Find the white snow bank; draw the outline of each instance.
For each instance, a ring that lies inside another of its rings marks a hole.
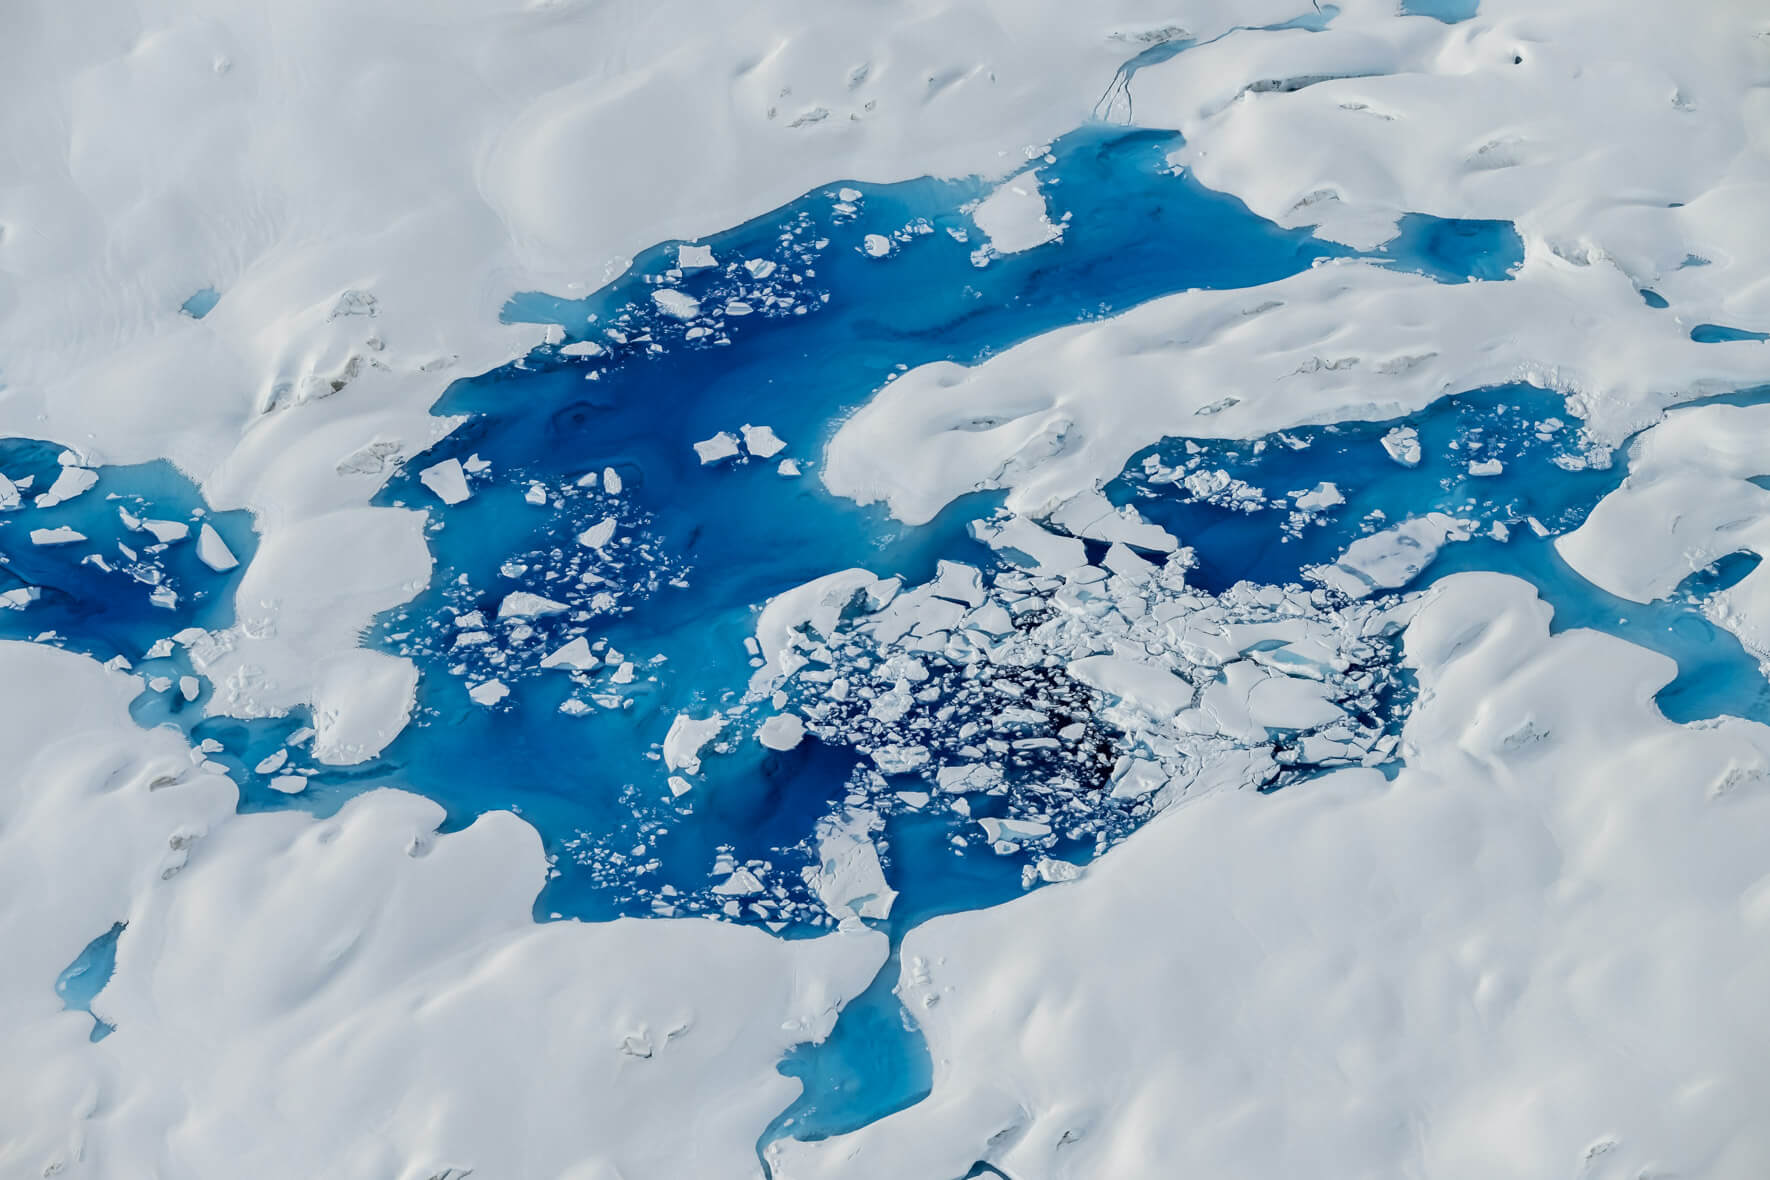
[[[885,957],[885,938],[858,929],[789,943],[750,929],[696,920],[534,924],[530,913],[548,866],[535,830],[508,813],[486,814],[462,831],[439,836],[440,806],[400,791],[371,791],[324,821],[296,812],[236,816],[230,779],[197,769],[175,730],[141,730],[127,715],[136,681],[52,648],[0,643],[0,679],[32,686],[0,712],[0,758],[7,766],[0,833],[0,1023],[0,1090],[8,1095],[0,1168],[5,1174],[119,1176],[149,1161],[180,1176],[299,1175],[421,1177],[508,1169],[517,1174],[666,1180],[683,1174],[751,1180],[756,1139],[799,1089],[774,1066],[793,1044],[826,1036],[843,1001],[865,987]],[[92,1017],[62,1010],[52,984],[86,943],[124,920],[114,975],[93,1006],[117,1030],[98,1046],[87,1043]],[[695,1135],[678,1135],[682,1109],[695,1111]]]

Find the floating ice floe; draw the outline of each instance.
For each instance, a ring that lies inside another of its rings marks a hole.
[[[197,549],[198,559],[215,572],[226,572],[238,566],[239,561],[213,526],[205,522],[200,527],[198,532]]]
[[[788,445],[767,425],[754,425],[746,424],[741,427],[744,448],[753,457],[767,459],[777,454]]]
[[[1062,236],[1062,228],[1051,221],[1036,171],[1028,171],[1000,184],[970,212],[972,220],[987,239],[991,249],[997,254],[1012,254],[1035,248],[1056,240]]]
[[[720,431],[713,436],[692,445],[702,465],[711,465],[740,455],[739,442],[737,436],[728,431]]]
[[[683,771],[691,775],[699,774],[701,766],[700,752],[726,727],[726,719],[718,716],[702,719],[696,719],[683,712],[674,719],[663,741],[662,756],[666,769]]]
[[[420,482],[447,505],[452,506],[466,501],[472,495],[460,460],[451,458],[444,460],[422,470],[419,475]]]

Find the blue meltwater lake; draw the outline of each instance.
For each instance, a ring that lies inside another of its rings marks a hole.
[[[1016,630],[1029,634],[1043,617],[1034,580],[970,529],[999,511],[1000,495],[967,496],[924,527],[825,494],[818,477],[822,448],[843,418],[907,368],[939,359],[973,363],[1029,337],[1180,291],[1262,285],[1354,252],[1272,224],[1167,163],[1180,141],[1171,133],[1092,125],[1029,157],[1062,238],[1022,253],[997,254],[968,215],[993,185],[977,179],[834,184],[701,243],[661,243],[588,298],[518,295],[505,317],[556,326],[555,341],[500,369],[453,384],[434,410],[467,421],[390,480],[376,502],[427,509],[435,573],[426,591],[372,623],[364,642],[415,661],[421,675],[413,723],[379,758],[345,769],[316,764],[303,744],[305,716],[247,722],[204,715],[208,691],[174,634],[230,625],[232,592],[256,545],[246,514],[213,512],[169,465],[92,469],[92,484],[59,503],[34,500],[79,462],[57,446],[20,439],[0,443],[0,474],[27,485],[0,521],[0,633],[126,661],[145,680],[137,720],[180,725],[241,783],[241,810],[296,807],[326,815],[371,786],[397,786],[439,800],[453,829],[494,808],[518,811],[540,831],[555,869],[535,908],[539,919],[702,914],[807,936],[835,922],[813,887],[820,824],[864,803],[895,906],[870,920],[894,937],[932,915],[998,903],[1090,859],[1148,817],[1148,806],[1102,789],[1129,748],[1086,716],[1099,702],[1055,669],[1012,686],[1067,708],[1057,737],[1035,727],[1013,745],[1030,751],[989,787],[932,790],[932,772],[906,761],[900,771],[838,739],[771,750],[752,735],[771,703],[749,698],[757,609],[772,596],[854,566],[916,586],[963,562],[993,586],[1020,585]],[[1459,569],[1494,569],[1530,579],[1556,608],[1556,627],[1594,626],[1672,655],[1681,672],[1659,703],[1677,721],[1730,713],[1770,720],[1757,662],[1701,612],[1705,597],[1745,573],[1738,559],[1718,563],[1661,604],[1618,603],[1561,565],[1551,545],[1625,476],[1623,464],[1594,452],[1559,397],[1524,385],[1464,392],[1406,420],[1313,427],[1249,441],[1154,440],[1105,491],[1194,551],[1188,584],[1227,601],[1239,585],[1300,586],[1363,535],[1431,511],[1474,523],[1414,580],[1374,596],[1389,599]],[[895,966],[846,1010],[834,1036],[782,1064],[807,1090],[770,1135],[830,1135],[913,1101],[927,1089],[928,1061],[891,991]],[[1445,282],[1506,281],[1523,250],[1510,225],[1414,216],[1374,259]],[[1369,734],[1399,728],[1411,693],[1391,650],[1373,650],[1355,713]],[[679,714],[726,719],[689,774],[665,767],[661,743]],[[1266,789],[1303,789],[1320,767],[1307,742],[1278,735]],[[922,708],[962,735],[971,698],[939,696],[962,672],[926,666]],[[103,934],[63,980],[70,1005],[91,1003],[78,981],[102,983],[120,928]],[[1036,833],[1023,802],[1081,793],[1075,828]],[[1384,440],[1410,429],[1419,457],[1404,465]],[[308,779],[299,794],[272,788],[294,772]],[[439,464],[461,481],[444,504]],[[979,838],[982,822],[1028,836]],[[582,641],[570,667],[548,658]]]

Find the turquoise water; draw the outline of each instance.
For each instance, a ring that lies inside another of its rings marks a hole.
[[[117,922],[110,929],[92,940],[60,975],[55,982],[56,993],[62,998],[65,1009],[90,1012],[93,1000],[109,981],[114,970],[117,941],[125,928],[125,923]],[[115,1027],[94,1016],[94,1023],[89,1039],[96,1043],[114,1031]]]
[[[203,319],[220,301],[220,294],[213,288],[206,287],[197,291],[184,301],[179,310],[195,319]]]
[[[1480,0],[1402,0],[1401,10],[1404,14],[1429,16],[1446,23],[1456,23],[1470,19],[1477,14]]]

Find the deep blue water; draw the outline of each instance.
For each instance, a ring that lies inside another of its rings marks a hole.
[[[155,640],[191,626],[219,628],[232,624],[233,590],[257,546],[249,512],[210,512],[192,484],[167,462],[100,468],[96,485],[60,504],[39,506],[34,498],[48,491],[62,472],[62,447],[32,439],[0,439],[0,473],[14,483],[28,479],[18,510],[0,512],[0,592],[34,590],[37,596],[27,609],[0,609],[0,638],[31,639],[52,632],[60,645],[105,660],[119,655],[136,662]],[[197,538],[204,522],[214,528],[241,564],[228,572],[217,572],[198,559]],[[127,524],[125,514],[138,520],[184,525],[189,535],[163,543],[152,531]],[[47,545],[33,543],[35,531],[71,529],[85,539]]]
[[[55,982],[56,993],[62,998],[65,1009],[90,1012],[93,1000],[109,981],[114,970],[117,941],[125,928],[125,922],[116,922],[110,929],[92,940],[60,975]],[[101,1040],[115,1030],[113,1026],[94,1016],[94,1023],[89,1039],[94,1042]]]
[[[706,781],[678,803],[670,798],[652,748],[679,708],[734,701],[751,671],[742,644],[763,599],[828,571],[856,565],[921,581],[941,558],[989,563],[964,526],[997,500],[975,496],[919,530],[825,495],[814,477],[783,478],[769,461],[700,466],[691,444],[748,423],[767,424],[791,444],[784,455],[813,465],[835,423],[901,369],[938,358],[972,362],[1030,336],[1186,288],[1244,287],[1274,280],[1348,251],[1272,225],[1165,165],[1176,136],[1096,127],[1063,139],[1041,171],[1054,216],[1071,214],[1062,244],[1008,257],[985,256],[962,207],[987,191],[978,181],[830,186],[708,242],[720,265],[673,275],[674,242],[642,254],[628,274],[585,300],[528,295],[511,300],[509,318],[560,324],[568,339],[500,370],[453,386],[436,411],[474,417],[387,487],[380,502],[436,507],[433,588],[380,623],[374,641],[424,667],[420,718],[383,758],[342,790],[384,773],[444,802],[457,823],[491,807],[516,807],[546,834],[560,870],[537,911],[592,917],[651,910],[661,886],[704,895],[715,856],[790,861],[853,767],[850,756],[809,744],[783,755],[749,748],[707,759]],[[1510,225],[1410,217],[1381,257],[1441,280],[1504,279],[1522,254]],[[504,593],[520,589],[561,598],[587,574],[604,579],[611,601],[589,618],[540,620],[528,654],[495,665],[453,646],[452,616],[477,610],[490,619]],[[592,691],[614,705],[565,719],[556,710],[574,685],[533,661],[575,633],[602,640],[636,663],[637,688]],[[937,842],[929,861],[1019,889],[1018,866],[950,849],[944,829],[890,835],[895,861],[915,856],[918,839]],[[415,474],[440,459],[487,461],[469,502],[443,511]],[[631,541],[604,559],[587,555],[571,538],[611,514]],[[650,296],[663,285],[695,299],[705,314],[685,322],[656,311]],[[495,674],[512,692],[496,709],[472,704],[466,689]],[[576,486],[580,477],[613,468],[622,492]],[[879,260],[862,249],[867,234],[889,237],[893,253]],[[300,805],[324,805],[333,784],[317,781]],[[587,359],[560,352],[582,340],[605,350]],[[746,259],[773,265],[765,281],[752,278]],[[525,498],[539,484],[545,504]]]

